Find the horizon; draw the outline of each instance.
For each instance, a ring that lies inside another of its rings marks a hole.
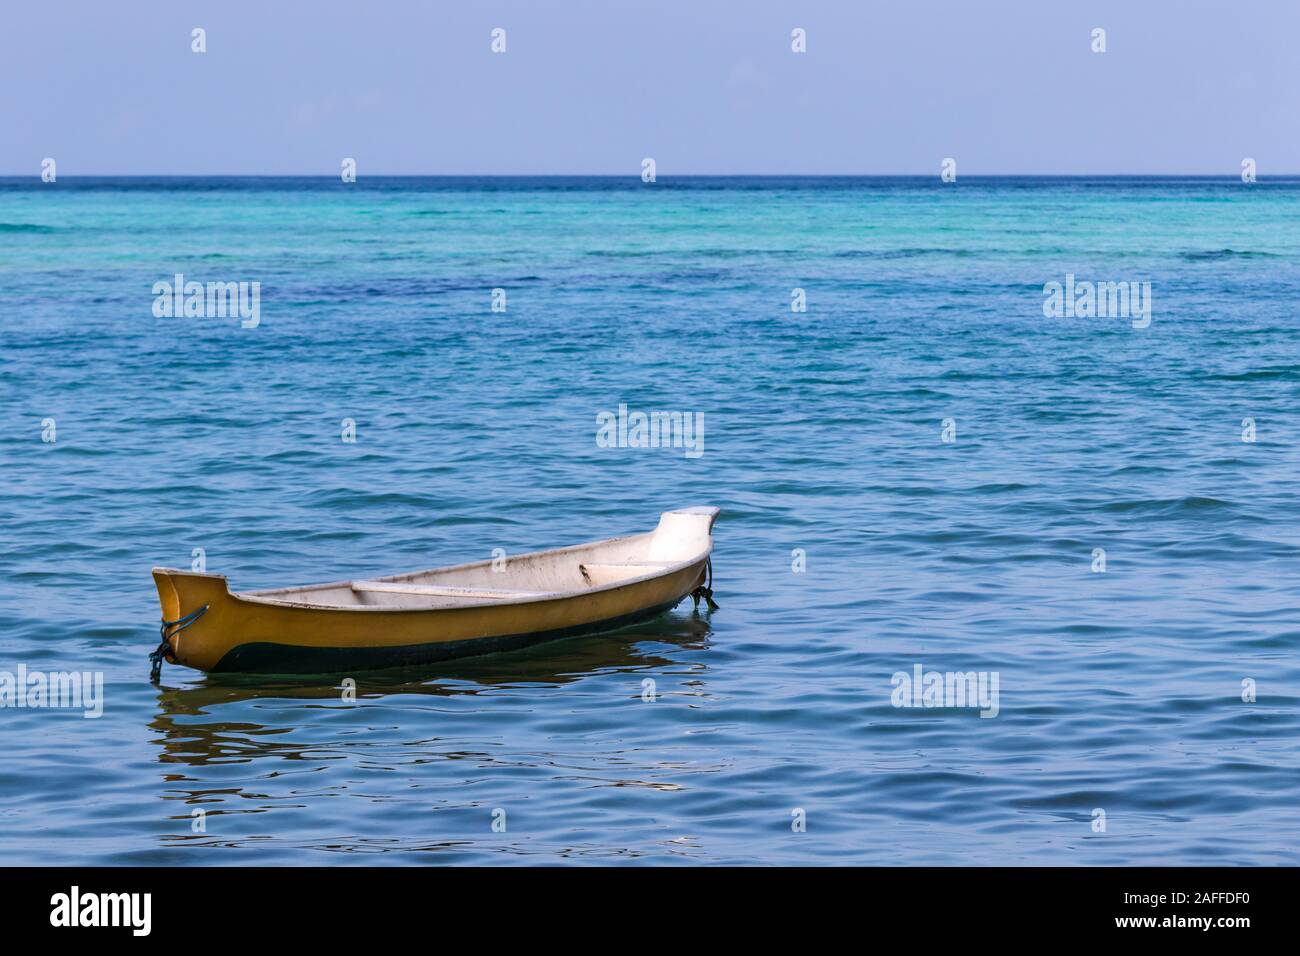
[[[1241,181],[1241,174],[1211,173],[1117,172],[1113,173],[983,173],[963,174],[954,182],[1015,179],[1030,180],[1221,180],[1236,183]],[[691,179],[828,179],[914,180],[929,181],[939,178],[935,173],[818,173],[784,172],[780,173],[726,172],[686,173],[659,173],[655,184],[644,184],[650,189],[660,181]],[[594,179],[642,181],[636,173],[497,173],[358,173],[356,181],[346,185],[352,186],[369,179]],[[101,179],[318,179],[324,181],[339,182],[338,174],[281,172],[273,173],[83,173],[69,174],[58,172],[58,181]],[[1299,171],[1258,175],[1254,182],[1281,181],[1300,178]],[[35,174],[0,174],[0,181],[40,181],[39,171]]]

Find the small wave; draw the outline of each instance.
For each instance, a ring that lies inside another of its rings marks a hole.
[[[338,489],[336,490],[311,492],[304,498],[313,504],[325,507],[336,507],[359,508],[374,506],[402,505],[412,507],[429,507],[438,503],[433,497],[414,493],[389,492],[379,493]]]
[[[1190,513],[1198,513],[1210,510],[1229,510],[1235,507],[1232,503],[1221,499],[1198,496],[1185,496],[1180,498],[1164,499],[1144,499],[1113,502],[1103,506],[1100,510],[1112,513],[1141,513],[1174,515],[1185,512]]]
[[[53,227],[35,224],[19,223],[0,223],[0,233],[52,233],[56,231]]]
[[[1216,250],[1192,250],[1181,253],[1180,258],[1189,261],[1215,261],[1232,259],[1271,258],[1281,258],[1277,254],[1263,251],[1245,250],[1236,250],[1227,248]]]
[[[1005,483],[986,483],[967,489],[966,493],[977,495],[987,495],[1030,490],[1034,487],[1028,484],[1013,482]]]
[[[974,250],[959,248],[930,248],[914,247],[910,248],[877,250],[847,250],[831,254],[833,258],[862,258],[888,260],[919,258],[927,256],[939,256],[948,255],[958,257],[967,257],[975,254]]]
[[[1228,373],[1211,376],[1208,378],[1221,381],[1245,381],[1289,378],[1300,376],[1300,365],[1287,365],[1261,368],[1237,373]]]

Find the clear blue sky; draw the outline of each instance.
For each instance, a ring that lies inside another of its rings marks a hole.
[[[642,157],[654,156],[660,173],[936,173],[943,157],[956,157],[959,175],[1010,173],[1237,173],[1243,156],[1257,159],[1260,175],[1300,172],[1300,2],[1224,0],[956,0],[773,2],[754,0],[536,0],[525,2],[232,0],[6,3],[0,41],[0,174],[38,175],[42,157],[55,157],[60,174],[337,174],[342,157],[354,157],[365,174],[638,173]],[[190,53],[190,30],[207,29],[208,53]],[[791,28],[807,29],[808,53],[790,52]],[[508,52],[490,53],[490,30],[506,28]],[[1107,29],[1107,53],[1090,52],[1092,28]]]

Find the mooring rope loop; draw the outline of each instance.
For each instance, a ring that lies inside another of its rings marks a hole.
[[[713,600],[711,555],[706,559],[705,568],[706,574],[705,583],[694,589],[691,593],[694,603],[694,608],[698,610],[700,598],[703,597],[710,611],[718,610],[719,605]]]
[[[161,671],[161,667],[164,660],[175,660],[171,656],[171,648],[168,638],[179,633],[196,621],[209,609],[209,605],[205,604],[196,610],[173,621],[162,619],[160,626],[160,644],[149,656],[151,666],[150,675],[150,680],[155,683],[159,682]],[[169,628],[176,628],[169,635]]]

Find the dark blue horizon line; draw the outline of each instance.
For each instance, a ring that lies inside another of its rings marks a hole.
[[[957,181],[972,180],[1183,180],[1189,179],[1239,181],[1240,173],[1011,173],[977,174],[960,174]],[[357,176],[356,184],[368,179],[466,179],[489,180],[596,179],[639,182],[641,177],[636,172],[627,174],[597,173],[404,173],[398,174],[368,173]],[[58,181],[95,179],[148,180],[287,179],[340,181],[339,173],[311,173],[166,173],[80,174],[59,174]],[[674,173],[657,175],[657,180],[710,179],[739,179],[762,180],[785,179],[812,179],[939,180],[939,175],[932,173]],[[0,181],[40,181],[40,172],[17,174],[0,174]],[[1300,178],[1300,172],[1260,174],[1258,180]]]

